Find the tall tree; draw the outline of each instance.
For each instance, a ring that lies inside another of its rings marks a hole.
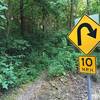
[[[87,13],[89,16],[90,12],[90,0],[87,0]]]
[[[20,28],[22,36],[24,36],[24,4],[23,0],[20,0]]]
[[[70,0],[70,29],[72,29],[72,25],[73,15],[73,0]]]
[[[7,35],[7,41],[10,33],[10,29],[11,17],[11,0],[8,0],[7,3],[8,7],[7,16],[7,33],[6,37]]]

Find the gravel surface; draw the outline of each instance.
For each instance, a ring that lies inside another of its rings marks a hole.
[[[46,77],[42,78],[41,78],[37,81],[32,84],[33,85],[27,86],[27,89],[23,91],[22,90],[20,94],[19,92],[19,96],[15,99],[18,100],[87,100],[87,82],[86,78],[81,77],[83,76],[77,75],[68,74],[65,76],[59,77],[53,78],[55,79],[46,80]],[[93,84],[92,91],[92,96],[93,100],[100,100],[100,83],[91,83]]]

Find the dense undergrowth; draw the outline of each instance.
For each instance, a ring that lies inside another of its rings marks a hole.
[[[54,35],[50,34],[53,36],[49,37],[47,35],[43,41],[42,38],[35,40],[37,42],[32,42],[30,38],[30,40],[26,39],[10,39],[8,43],[5,42],[5,44],[6,45],[1,45],[4,44],[4,42],[1,42],[0,55],[0,76],[0,89],[3,90],[8,89],[12,87],[19,86],[19,85],[27,82],[32,81],[44,70],[46,69],[47,73],[48,71],[48,76],[55,76],[64,75],[66,70],[69,71],[73,71],[73,73],[76,69],[76,56],[78,56],[78,53],[75,53],[74,50],[69,47],[67,47],[66,38],[66,36],[64,32],[59,33],[55,32],[54,31]],[[34,39],[37,39],[35,36]]]
[[[25,39],[10,39],[8,43],[5,42],[5,45],[4,45],[3,46],[1,41],[0,56],[0,90],[3,91],[16,86],[20,86],[20,85],[30,81],[34,81],[41,73],[44,70],[46,70],[48,74],[48,77],[53,77],[61,75],[65,75],[67,71],[76,72],[78,64],[77,58],[80,54],[71,46],[67,46],[66,37],[66,31],[60,31],[58,32],[54,32],[54,34],[51,34],[51,37],[47,36],[45,36],[45,40],[44,41],[44,37],[40,36],[40,41],[38,37],[38,41],[36,37],[35,35],[34,37],[34,42],[33,43],[31,37],[29,41],[28,37],[25,41]],[[4,44],[4,40],[3,43]]]

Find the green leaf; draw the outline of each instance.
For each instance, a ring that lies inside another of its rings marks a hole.
[[[2,86],[4,89],[8,89],[8,85],[6,81],[5,80],[2,84]]]
[[[0,15],[0,19],[1,18],[5,20],[6,20],[6,17],[4,15]]]

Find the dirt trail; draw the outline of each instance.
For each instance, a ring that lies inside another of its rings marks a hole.
[[[20,95],[14,100],[87,100],[87,82],[85,78],[83,78],[79,75],[77,75],[67,74],[66,77],[62,76],[63,77],[58,77],[51,80],[46,80],[46,78],[41,78],[37,81],[31,85],[26,87],[28,88],[27,89],[20,93],[19,93]],[[100,100],[100,83],[96,84],[98,83],[93,83],[92,92],[92,94],[93,100]]]

